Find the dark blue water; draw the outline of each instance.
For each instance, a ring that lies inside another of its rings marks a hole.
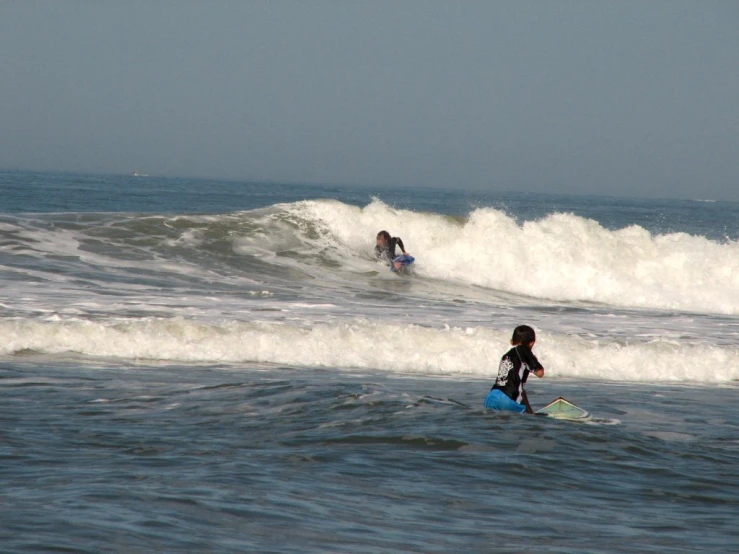
[[[608,229],[618,229],[628,225],[639,225],[654,233],[686,232],[711,238],[737,240],[739,236],[739,204],[730,202],[709,202],[692,200],[670,200],[540,194],[511,191],[505,192],[484,192],[419,188],[359,187],[342,187],[314,184],[287,184],[175,178],[9,172],[0,172],[0,188],[3,192],[0,209],[3,213],[48,212],[216,213],[253,209],[305,199],[333,198],[349,204],[364,205],[377,196],[393,207],[463,216],[479,206],[500,208],[521,220],[538,219],[554,212],[571,213],[596,220]]]
[[[0,537],[5,552],[41,551],[106,552],[156,551],[281,552],[648,552],[733,551],[739,537],[734,521],[739,482],[739,426],[734,411],[735,389],[703,390],[675,387],[559,383],[538,385],[531,402],[558,392],[587,403],[598,419],[587,425],[529,417],[483,414],[478,405],[485,382],[394,378],[383,375],[285,368],[142,366],[111,364],[84,368],[50,359],[2,365],[2,447],[3,515]],[[707,395],[712,398],[710,414],[704,410]]]

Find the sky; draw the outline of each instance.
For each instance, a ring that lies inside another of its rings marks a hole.
[[[739,201],[739,3],[735,0],[570,1],[332,0],[295,1],[81,0],[0,0],[0,168],[183,176],[312,183],[460,188],[473,190],[547,192],[669,198],[707,198]]]

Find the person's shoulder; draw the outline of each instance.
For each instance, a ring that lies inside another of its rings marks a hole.
[[[541,364],[536,356],[530,348],[526,345],[523,344],[518,346],[519,352],[530,366],[534,369],[541,368]]]
[[[512,347],[504,354],[503,354],[502,358],[510,358],[514,355],[516,348],[517,347]]]

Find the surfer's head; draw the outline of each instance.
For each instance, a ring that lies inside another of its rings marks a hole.
[[[511,344],[514,346],[522,344],[531,347],[536,340],[536,336],[535,332],[533,328],[527,325],[520,325],[515,328],[512,335]]]
[[[377,234],[376,240],[376,244],[379,245],[389,244],[391,239],[390,235],[387,231],[383,230]]]

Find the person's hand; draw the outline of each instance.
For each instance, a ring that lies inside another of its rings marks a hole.
[[[535,370],[534,373],[538,378],[542,378],[544,375],[544,369],[542,368]]]

